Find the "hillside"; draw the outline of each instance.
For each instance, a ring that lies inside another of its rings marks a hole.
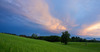
[[[67,45],[64,45],[59,42],[55,43],[45,41],[41,40],[38,40],[26,38],[12,35],[0,33],[0,52],[100,52],[100,43],[88,43],[87,47],[84,42],[71,42]]]

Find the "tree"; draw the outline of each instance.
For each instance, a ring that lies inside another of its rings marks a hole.
[[[31,37],[35,39],[37,38],[37,34],[35,34],[33,33]]]
[[[74,42],[76,41],[76,38],[75,37],[71,37],[71,41]]]
[[[64,31],[66,32],[62,32],[61,40],[61,44],[62,43],[66,44],[64,45],[68,44],[69,38],[70,40],[70,33],[69,35],[68,31]]]

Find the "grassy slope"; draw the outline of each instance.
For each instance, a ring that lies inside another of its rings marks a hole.
[[[82,43],[78,42],[76,43],[70,42],[69,45],[63,45],[60,43],[53,43],[40,40],[30,39],[16,36],[5,34],[0,33],[0,52],[100,52],[100,43],[88,43],[87,47],[86,45],[85,47],[84,42]]]

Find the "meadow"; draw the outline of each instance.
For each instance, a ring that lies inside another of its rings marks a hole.
[[[61,44],[60,42],[48,42],[46,41],[33,39],[21,37],[7,34],[0,33],[0,52],[100,52],[100,43],[96,42],[88,42],[86,46],[85,43],[86,42],[69,42],[68,45]]]

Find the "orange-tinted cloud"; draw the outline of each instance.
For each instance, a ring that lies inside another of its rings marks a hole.
[[[100,22],[98,23],[96,23],[86,27],[82,29],[80,35],[91,36],[98,37],[99,36],[100,38]]]
[[[45,27],[45,29],[46,29],[52,32],[60,32],[64,30],[66,30],[66,26],[65,28],[63,24],[62,26],[62,21],[52,16],[49,10],[49,6],[48,5],[45,1],[46,0],[29,0],[26,2],[23,1],[25,0],[17,0],[18,4],[19,4],[23,11],[24,12],[22,12],[24,16],[25,16],[34,23],[40,24],[41,25]]]

